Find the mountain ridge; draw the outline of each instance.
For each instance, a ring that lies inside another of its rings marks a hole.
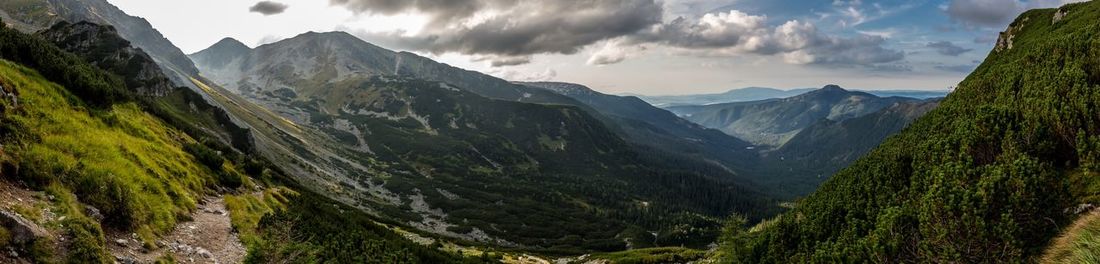
[[[823,119],[840,121],[874,112],[899,102],[917,100],[912,98],[892,97],[883,98],[864,92],[847,90],[835,85],[827,85],[822,88],[795,96],[781,99],[771,99],[758,101],[726,103],[702,106],[683,106],[671,107],[667,109],[686,119],[707,127],[718,129],[728,134],[758,145],[777,147],[782,145],[803,129]]]

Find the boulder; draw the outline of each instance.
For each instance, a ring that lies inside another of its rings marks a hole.
[[[11,234],[11,241],[17,244],[24,244],[32,242],[40,238],[49,237],[49,233],[43,228],[29,220],[12,212],[0,210],[0,225],[7,229]]]

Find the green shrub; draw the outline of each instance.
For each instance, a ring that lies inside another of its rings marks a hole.
[[[0,227],[0,248],[4,248],[11,244],[11,233],[6,228],[2,227]]]

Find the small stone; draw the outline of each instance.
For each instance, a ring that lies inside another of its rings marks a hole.
[[[205,249],[200,247],[198,247],[197,249],[196,247],[196,252],[199,256],[204,258],[209,259],[213,258],[213,257],[212,253]]]
[[[10,257],[13,258],[19,258],[19,254],[15,251],[10,251],[9,254]]]
[[[96,208],[89,205],[85,205],[85,214],[90,217],[100,222],[104,220],[104,217],[100,211]]]
[[[128,247],[128,243],[129,241],[125,239],[118,239],[114,241],[118,246],[127,247]]]

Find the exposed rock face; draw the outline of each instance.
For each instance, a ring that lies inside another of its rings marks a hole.
[[[1052,24],[1055,24],[1063,19],[1068,14],[1068,10],[1061,8],[1059,8],[1052,18]]]
[[[4,80],[0,79],[0,101],[7,101],[11,103],[11,107],[18,107],[18,95],[14,87],[4,81]],[[0,112],[4,112],[4,104],[0,104]]]
[[[44,38],[56,44],[65,50],[79,55],[98,67],[114,72],[123,73],[127,85],[143,96],[160,97],[165,96],[175,89],[174,85],[161,71],[160,67],[154,63],[154,59],[140,49],[131,47],[130,42],[120,37],[114,27],[85,22],[72,24],[65,22],[60,22],[48,30],[38,33]]]
[[[11,232],[11,238],[13,243],[20,244],[24,244],[32,242],[39,238],[49,237],[49,233],[44,229],[31,221],[16,214],[8,211],[0,210],[0,225],[7,229]]]

